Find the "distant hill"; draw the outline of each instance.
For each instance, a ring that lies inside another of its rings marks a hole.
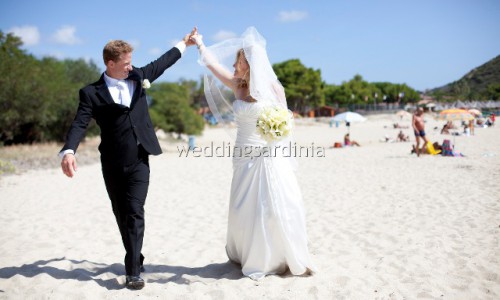
[[[494,91],[500,87],[500,55],[491,60],[467,73],[467,74],[457,81],[448,84],[444,86],[433,89],[427,93],[438,97],[436,98],[445,97],[458,98],[466,100],[474,99],[479,100],[481,99],[486,100],[494,98]]]

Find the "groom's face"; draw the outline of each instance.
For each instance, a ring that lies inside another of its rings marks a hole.
[[[129,53],[125,53],[120,55],[119,59],[116,61],[109,61],[108,65],[107,66],[107,74],[111,77],[117,79],[125,79],[128,77],[129,73],[132,69],[132,54],[130,51]]]

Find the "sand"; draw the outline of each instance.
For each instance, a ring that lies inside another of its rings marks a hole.
[[[81,165],[74,179],[66,178],[58,168],[40,169],[0,178],[0,299],[9,299],[293,299],[500,299],[500,127],[476,128],[474,136],[445,136],[438,133],[443,123],[426,116],[426,130],[431,141],[450,139],[465,157],[449,157],[409,154],[414,138],[411,129],[403,129],[412,142],[381,142],[385,135],[395,139],[398,132],[391,124],[411,125],[409,119],[400,120],[393,115],[374,115],[364,123],[351,123],[351,138],[363,146],[337,149],[330,148],[334,142],[340,142],[347,130],[344,124],[330,126],[327,120],[318,121],[307,119],[298,120],[295,138],[298,147],[314,147],[316,153],[298,158],[297,176],[303,193],[311,255],[319,271],[311,277],[269,276],[258,282],[243,277],[238,266],[229,262],[224,250],[232,166],[230,157],[211,157],[209,151],[198,157],[180,157],[178,149],[187,146],[186,142],[162,142],[165,154],[151,158],[151,181],[146,206],[146,232],[143,251],[146,257],[145,289],[134,292],[124,288],[123,249],[105,189],[99,163]],[[222,146],[232,142],[222,128],[208,128],[195,141],[198,147]]]

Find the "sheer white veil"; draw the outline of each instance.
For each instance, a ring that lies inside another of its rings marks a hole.
[[[217,64],[225,68],[228,72],[233,73],[237,52],[242,48],[250,67],[250,78],[249,82],[250,94],[257,101],[265,104],[274,105],[286,108],[287,106],[284,89],[280,82],[279,82],[270,62],[266,50],[266,40],[258,32],[254,27],[250,27],[245,30],[241,37],[228,39],[205,48],[200,56],[199,63],[203,65]],[[211,75],[207,74],[204,77],[204,89],[206,98],[213,115],[221,124],[228,124],[233,118],[233,108],[232,103],[235,99],[231,90],[223,86],[218,79]]]
[[[284,88],[278,79],[269,60],[266,50],[266,41],[258,32],[254,27],[250,27],[245,30],[241,37],[229,39],[205,48],[201,53],[199,61],[200,65],[217,65],[218,69],[224,69],[232,74],[234,70],[233,64],[235,63],[238,51],[242,49],[250,67],[250,79],[248,83],[251,97],[264,106],[275,106],[287,109],[287,105]],[[234,119],[234,112],[233,108],[234,96],[233,91],[226,87],[216,78],[211,75],[206,74],[204,77],[204,87],[205,95],[211,111],[217,121],[227,127]],[[287,147],[291,151],[295,144],[292,132],[287,138],[277,142],[273,142],[273,146]],[[293,169],[297,169],[297,164],[294,156],[287,156],[287,160]],[[227,130],[230,136],[234,136],[231,131]]]

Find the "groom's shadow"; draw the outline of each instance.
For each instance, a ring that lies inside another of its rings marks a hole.
[[[66,279],[82,281],[94,281],[99,285],[109,290],[118,290],[124,287],[123,283],[120,283],[117,277],[123,276],[124,269],[124,265],[117,263],[110,265],[83,260],[73,260],[63,257],[46,260],[40,260],[30,264],[25,264],[21,266],[8,267],[0,268],[0,278],[8,279],[16,275],[20,275],[26,277],[34,277],[40,274],[46,274],[56,279]],[[211,264],[201,267],[165,266],[167,265],[145,265],[147,282],[162,283],[173,282],[179,284],[190,284],[191,280],[184,278],[183,275],[197,276],[203,278],[238,280],[243,277],[239,266],[228,261],[229,262]],[[55,262],[61,262],[64,264],[71,264],[70,270],[62,269],[48,265]],[[101,279],[96,277],[105,273],[111,273],[115,275],[113,279]],[[166,273],[172,274],[172,276],[155,276],[154,274]]]
[[[47,260],[40,260],[30,264],[25,264],[21,266],[8,267],[0,268],[0,278],[8,279],[16,275],[20,275],[26,277],[34,277],[40,274],[46,274],[56,279],[69,279],[81,281],[94,281],[101,286],[106,288],[109,290],[115,290],[123,288],[123,285],[118,282],[117,278],[113,278],[107,280],[96,278],[98,276],[105,273],[111,273],[120,276],[123,272],[123,264],[115,264],[109,265],[82,260],[80,261],[63,258],[55,258]],[[62,269],[48,265],[55,262],[62,262],[67,264],[71,263],[71,270]]]

